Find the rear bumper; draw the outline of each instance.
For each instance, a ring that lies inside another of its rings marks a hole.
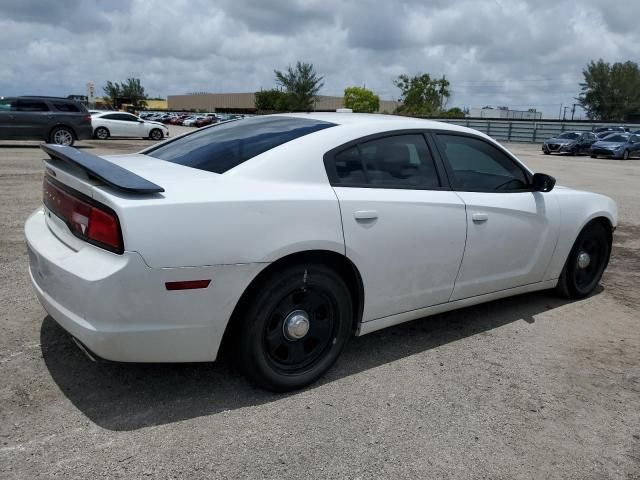
[[[66,245],[48,227],[43,210],[39,209],[30,216],[25,225],[25,233],[29,255],[29,274],[38,298],[46,311],[67,331],[98,356],[107,360],[127,362],[191,362],[215,360],[225,328],[238,300],[253,277],[263,268],[264,264],[178,268],[149,268],[137,252],[128,252],[118,255],[87,244],[78,250]],[[167,291],[164,282],[211,278],[209,288],[195,290]]]
[[[89,125],[76,126],[74,129],[76,135],[76,139],[79,140],[85,140],[90,139],[92,138],[93,130],[92,126],[89,124]]]

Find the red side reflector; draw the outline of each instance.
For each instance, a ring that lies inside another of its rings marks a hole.
[[[194,280],[186,281],[168,282],[164,283],[167,290],[178,290],[199,289],[203,289],[208,287],[211,281],[210,279],[208,280]]]

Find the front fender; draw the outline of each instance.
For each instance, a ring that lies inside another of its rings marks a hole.
[[[604,195],[570,189],[562,187],[558,187],[552,192],[558,199],[560,210],[561,229],[553,256],[543,280],[559,278],[568,256],[579,234],[587,224],[598,218],[606,218],[614,229],[618,221],[618,212],[616,203],[610,198]]]

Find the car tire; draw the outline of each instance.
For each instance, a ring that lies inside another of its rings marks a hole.
[[[597,158],[597,155],[591,154],[590,157],[593,158]]]
[[[58,126],[53,129],[50,133],[49,138],[49,143],[54,144],[66,146],[73,146],[75,140],[75,136],[74,132],[70,128],[63,126]]]
[[[609,261],[611,250],[611,237],[602,223],[592,222],[585,227],[578,236],[570,252],[560,276],[556,291],[565,298],[583,298],[591,294],[598,284]]]
[[[545,150],[543,150],[543,154],[545,155],[549,155],[550,153],[549,151]]]
[[[94,134],[94,138],[101,140],[106,140],[110,137],[110,133],[108,129],[104,127],[99,127],[95,130]]]
[[[164,134],[163,133],[160,129],[156,128],[152,130],[151,131],[149,135],[149,139],[156,141],[158,141],[164,138]]]
[[[622,158],[624,160],[628,160],[630,155],[629,152],[629,150],[625,150],[623,153]]]
[[[335,363],[350,337],[353,317],[353,308],[349,290],[343,279],[334,271],[322,265],[310,264],[289,267],[273,274],[263,281],[244,312],[237,340],[237,355],[244,374],[252,381],[263,388],[280,392],[302,388],[316,381]]]

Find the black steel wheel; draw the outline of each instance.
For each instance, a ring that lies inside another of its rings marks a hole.
[[[272,275],[261,284],[260,290],[250,303],[244,315],[242,328],[238,332],[240,362],[246,375],[258,385],[274,391],[285,391],[303,387],[315,381],[333,365],[349,338],[352,324],[352,305],[348,287],[337,273],[321,265],[305,265],[290,267]]]
[[[598,284],[608,263],[611,251],[611,236],[601,222],[593,222],[584,228],[576,240],[567,260],[560,277],[557,289],[563,296],[570,298],[582,298],[591,294]]]

